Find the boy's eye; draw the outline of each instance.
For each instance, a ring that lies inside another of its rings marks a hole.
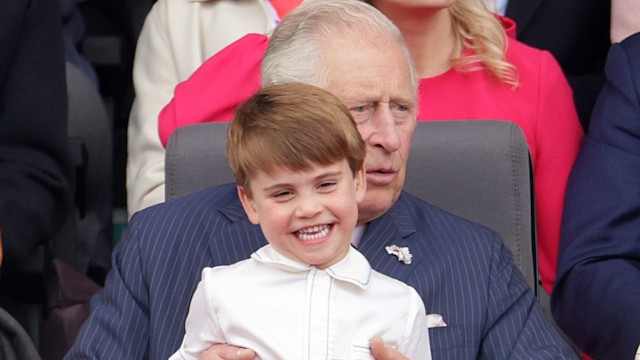
[[[325,181],[320,184],[319,187],[322,190],[326,190],[330,189],[336,185],[336,182],[334,181]]]
[[[284,191],[279,191],[273,194],[272,196],[275,198],[280,199],[284,199],[289,197],[292,196],[293,193],[292,192],[287,190],[282,190]]]

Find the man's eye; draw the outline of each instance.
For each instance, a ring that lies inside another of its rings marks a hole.
[[[395,105],[391,106],[391,111],[396,121],[400,120],[403,121],[409,119],[410,119],[413,114],[411,109],[409,106],[401,104],[393,104]]]
[[[369,119],[370,119],[374,111],[374,107],[371,105],[361,105],[359,106],[352,107],[351,106],[350,111],[356,123],[360,123],[364,122]]]
[[[405,105],[401,104],[395,104],[394,106],[394,110],[396,111],[403,112],[407,112],[409,111],[409,107]]]
[[[391,111],[395,114],[407,116],[410,115],[411,111],[411,109],[409,106],[402,104],[395,104],[391,106]]]

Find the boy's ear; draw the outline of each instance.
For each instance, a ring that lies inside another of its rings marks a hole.
[[[247,194],[243,186],[238,185],[237,188],[238,196],[245,211],[251,223],[255,224],[259,224],[259,216],[257,210],[253,201]]]
[[[366,174],[364,162],[358,171],[356,171],[354,179],[355,183],[356,197],[358,203],[364,200],[366,193]]]

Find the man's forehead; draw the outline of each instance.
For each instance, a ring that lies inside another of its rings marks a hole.
[[[390,101],[415,102],[416,94],[416,87],[412,82],[408,61],[398,44],[387,44],[386,48],[381,48],[381,43],[364,41],[350,42],[343,39],[332,44],[326,49],[329,55],[325,59],[327,67],[327,89],[343,101],[352,100]]]
[[[416,95],[413,87],[409,79],[402,76],[394,76],[390,73],[383,75],[379,75],[371,74],[370,76],[353,74],[339,74],[334,80],[330,74],[327,90],[331,92],[346,104],[354,102],[396,102],[408,104],[414,104],[416,101]]]
[[[416,101],[416,98],[411,91],[385,91],[377,87],[362,87],[354,85],[335,95],[347,105],[352,105],[364,103],[399,103],[409,105],[415,105]]]

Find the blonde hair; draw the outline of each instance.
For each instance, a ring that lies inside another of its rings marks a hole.
[[[449,8],[452,19],[452,24],[456,41],[453,56],[451,60],[455,69],[461,72],[470,72],[482,70],[486,70],[491,76],[500,81],[510,85],[515,89],[519,84],[517,68],[506,60],[507,41],[505,32],[500,21],[483,0],[458,0]],[[470,49],[471,53],[464,51]]]
[[[313,86],[300,83],[286,83],[265,87],[238,108],[228,130],[226,153],[237,184],[244,187],[247,194],[251,196],[249,184],[251,178],[258,171],[270,172],[280,166],[295,170],[307,170],[314,164],[328,165],[345,159],[354,175],[362,166],[366,153],[366,148],[350,112],[341,101],[329,92]]]

